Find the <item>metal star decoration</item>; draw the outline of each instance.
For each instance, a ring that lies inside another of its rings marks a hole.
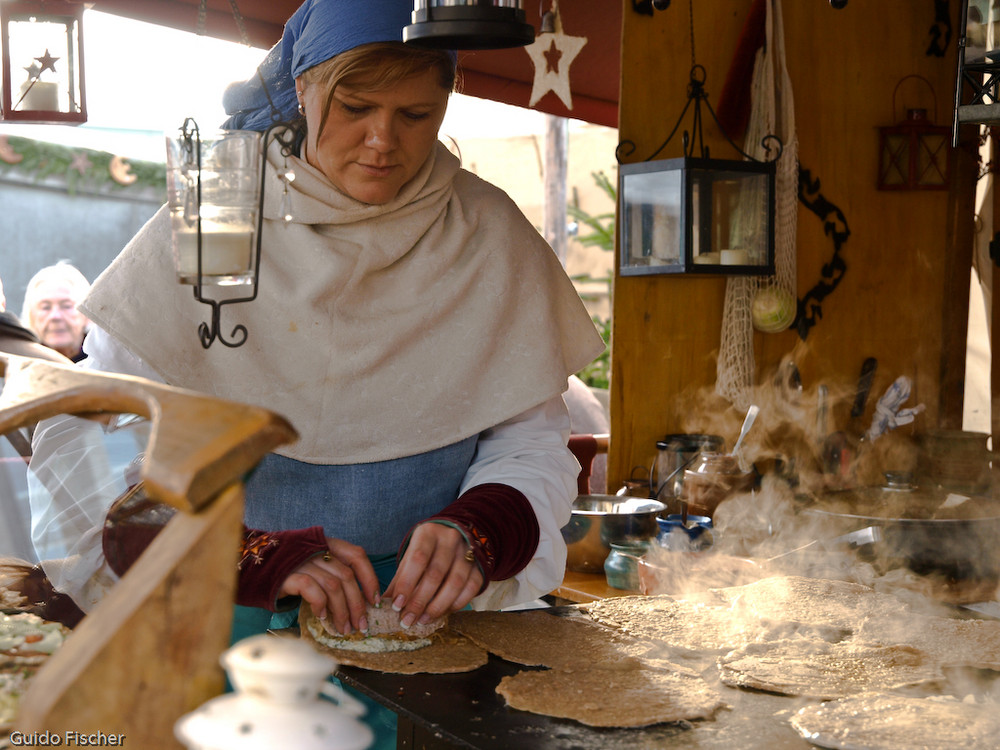
[[[587,42],[587,38],[566,35],[559,29],[554,32],[537,34],[536,41],[524,48],[530,57],[534,66],[535,74],[528,106],[533,106],[549,91],[554,92],[568,109],[573,109],[570,87],[569,74],[570,66]]]
[[[49,70],[56,72],[55,64],[60,58],[51,56],[49,51],[47,48],[43,56],[34,58],[40,64],[39,73]]]

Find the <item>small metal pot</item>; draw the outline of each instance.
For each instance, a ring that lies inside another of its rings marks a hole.
[[[663,503],[652,499],[609,495],[579,495],[574,503],[570,522],[561,530],[567,545],[567,569],[574,572],[603,573],[605,561],[611,550],[610,544],[649,540],[655,538],[658,530],[656,516],[667,508]]]

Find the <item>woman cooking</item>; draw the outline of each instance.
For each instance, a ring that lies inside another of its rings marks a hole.
[[[436,137],[455,81],[455,58],[447,52],[413,49],[400,42],[412,5],[408,0],[307,0],[287,23],[283,37],[250,80],[227,90],[228,128],[264,130],[274,119],[291,120],[299,137],[297,155],[283,156],[277,144],[269,148],[258,297],[254,302],[226,307],[227,325],[245,324],[250,336],[243,347],[202,349],[196,330],[206,310],[174,279],[167,209],[161,209],[97,281],[82,307],[94,325],[87,341],[88,367],[136,374],[275,410],[291,420],[301,436],[297,443],[266,458],[246,482],[246,523],[259,532],[262,563],[241,579],[242,600],[260,605],[239,611],[240,636],[267,627],[271,613],[286,596],[301,596],[339,631],[365,630],[364,604],[381,599],[401,612],[403,625],[428,621],[470,604],[479,608],[506,606],[546,594],[561,581],[566,553],[559,529],[568,521],[579,468],[566,446],[570,423],[561,396],[570,375],[599,355],[604,345],[555,255],[504,193],[465,171]],[[291,221],[278,205],[290,170]]]

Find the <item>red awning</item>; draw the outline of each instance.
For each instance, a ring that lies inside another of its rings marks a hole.
[[[559,7],[562,33],[574,37],[584,37],[588,40],[570,66],[570,90],[572,109],[567,108],[555,92],[545,93],[532,108],[544,112],[617,128],[620,78],[620,59],[622,3],[609,0],[572,0]],[[463,94],[528,108],[536,70],[527,52],[521,48],[460,53],[459,59]],[[88,0],[94,10],[193,32],[198,30],[200,0]],[[280,37],[284,22],[300,4],[300,0],[236,0],[250,44],[264,48],[272,46]],[[205,34],[234,41],[243,41],[229,0],[208,0],[204,21]],[[528,1],[527,19],[537,30],[540,25],[541,2]]]

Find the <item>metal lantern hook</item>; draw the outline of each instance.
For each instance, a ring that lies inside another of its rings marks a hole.
[[[694,146],[697,141],[700,158],[710,158],[709,148],[704,144],[701,107],[703,103],[725,139],[735,151],[746,159],[757,162],[762,162],[744,151],[725,133],[709,101],[705,86],[707,75],[704,67],[696,63],[691,69],[687,89],[687,102],[668,136],[654,152],[643,161],[650,161],[656,158],[669,143],[677,132],[688,111],[692,107],[693,134],[686,130],[683,133],[683,152],[686,157],[694,156]],[[762,139],[761,143],[767,157],[764,161],[777,161],[781,156],[783,145],[777,135],[769,134]],[[636,151],[636,144],[629,140],[622,140],[616,149],[616,158],[619,163]]]
[[[899,90],[903,83],[910,79],[915,79],[923,82],[930,92],[933,104],[933,116],[932,121],[936,121],[936,94],[932,85],[926,78],[918,74],[911,74],[901,78],[894,89],[892,98],[893,110],[893,121],[896,121],[897,97]]]

